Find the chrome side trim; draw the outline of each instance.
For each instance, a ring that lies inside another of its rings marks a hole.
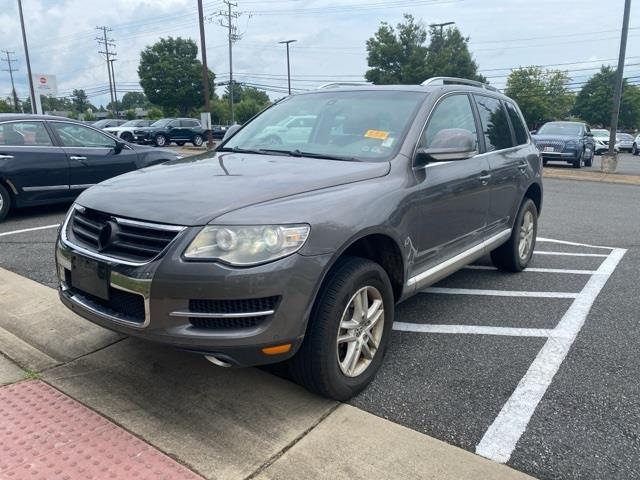
[[[54,185],[52,186],[37,186],[23,187],[22,190],[26,192],[35,191],[50,191],[69,190],[69,185]]]
[[[205,313],[201,312],[179,311],[172,312],[168,315],[175,317],[182,317],[205,318],[238,318],[258,316],[267,316],[275,314],[275,310],[269,310],[267,311],[252,312],[236,313]]]
[[[70,185],[70,189],[85,189],[93,186],[97,184],[78,184],[76,185]]]
[[[511,229],[506,229],[482,242],[455,256],[408,279],[407,282],[407,287],[413,287],[420,288],[432,284],[454,272],[466,265],[481,257],[490,250],[499,245],[511,235]]]
[[[148,228],[179,232],[176,236],[167,246],[164,250],[150,260],[142,262],[138,262],[126,260],[101,254],[74,244],[68,238],[66,234],[69,222],[75,210],[82,210],[85,208],[79,205],[74,205],[70,210],[60,230],[60,239],[64,245],[73,250],[95,259],[118,264],[137,267],[145,265],[153,261],[165,252],[178,238],[180,232],[187,228],[179,226],[165,225],[141,222],[113,217],[117,223],[127,224],[137,226],[142,226]]]

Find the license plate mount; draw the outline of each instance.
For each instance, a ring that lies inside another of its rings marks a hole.
[[[72,287],[104,300],[109,300],[109,291],[110,269],[108,264],[74,254],[71,257],[71,281]]]
[[[550,146],[545,146],[543,150],[545,152],[554,152],[555,150],[555,148]]]

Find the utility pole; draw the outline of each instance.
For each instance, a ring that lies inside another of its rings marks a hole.
[[[18,105],[18,100],[13,77],[13,72],[18,70],[17,68],[13,68],[12,63],[17,61],[15,57],[13,58],[10,56],[15,54],[15,52],[6,50],[1,51],[6,54],[6,59],[1,59],[8,63],[8,68],[2,71],[8,71],[10,75],[11,82],[12,88],[12,94],[14,106],[14,109],[17,113],[19,108]]]
[[[604,172],[614,173],[617,169],[617,157],[615,151],[616,136],[620,107],[624,74],[624,68],[630,11],[631,0],[625,0],[621,38],[617,70],[614,91],[612,113],[610,129],[609,148],[608,152],[602,157],[601,166],[601,170]]]
[[[114,103],[114,107],[116,112],[115,116],[117,119],[118,103],[118,99],[116,85],[115,77],[114,62],[118,60],[114,58],[112,58],[111,60],[110,58],[111,69],[112,83],[113,87]]]
[[[28,46],[27,41],[23,13],[21,0],[18,0],[19,14],[20,18],[24,49],[30,90],[31,105],[32,109],[32,113],[38,114],[36,103],[36,99],[35,94],[28,50]]]
[[[205,110],[210,122],[210,104],[209,81],[207,60],[203,10],[202,0],[198,0],[198,13],[200,36],[200,42],[203,71],[203,90]],[[211,129],[211,125],[208,125],[207,142],[207,150],[211,150],[213,147],[213,138]]]
[[[288,89],[288,94],[291,95],[291,85],[290,64],[290,58],[289,47],[290,43],[296,42],[296,40],[288,40],[279,42],[281,44],[286,44],[287,64]]]
[[[232,48],[233,42],[239,40],[240,36],[237,32],[237,28],[234,23],[241,15],[241,13],[232,11],[234,7],[237,7],[237,3],[233,3],[228,0],[223,0],[223,2],[227,7],[227,11],[219,11],[218,16],[222,17],[226,17],[226,24],[224,19],[219,20],[219,24],[223,27],[228,29],[229,66],[230,72],[229,90],[230,104],[231,124],[235,123],[234,104],[234,93],[233,70],[233,57]]]
[[[115,44],[112,39],[108,39],[108,32],[112,29],[105,26],[100,26],[95,28],[102,32],[102,37],[96,37],[99,47],[103,47],[105,50],[97,52],[105,56],[108,74],[110,96],[112,107],[112,113],[117,117],[117,111],[115,103],[111,68],[112,70],[112,65],[111,58],[115,56],[115,52],[109,51],[109,47],[115,48]]]

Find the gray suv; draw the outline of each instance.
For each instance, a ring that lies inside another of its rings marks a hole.
[[[200,354],[219,366],[254,366],[287,360],[291,376],[312,391],[341,401],[359,392],[372,380],[388,348],[394,317],[394,305],[488,253],[499,269],[517,273],[526,267],[533,253],[542,198],[541,162],[516,103],[488,86],[461,79],[435,78],[416,86],[329,86],[279,101],[242,127],[233,127],[216,151],[155,166],[111,179],[85,191],[68,213],[55,248],[62,303],[80,315],[106,328]],[[296,116],[311,119],[309,128],[286,132],[281,128]],[[272,132],[278,130],[279,141],[274,142]]]

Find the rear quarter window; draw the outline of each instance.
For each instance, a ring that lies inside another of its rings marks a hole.
[[[518,110],[514,104],[510,102],[505,103],[507,110],[508,114],[511,121],[512,126],[514,130],[516,142],[519,145],[526,144],[528,141],[528,136],[525,124],[524,125],[523,120]]]

